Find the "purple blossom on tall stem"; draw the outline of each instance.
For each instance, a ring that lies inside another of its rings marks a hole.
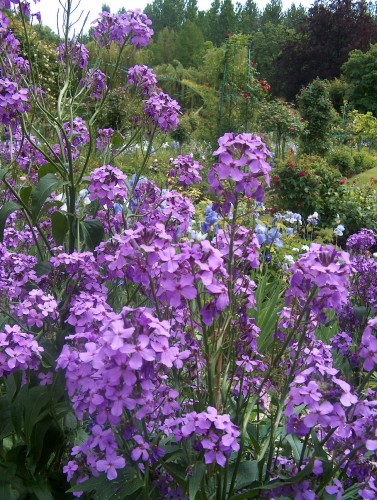
[[[24,113],[29,111],[28,96],[28,89],[24,88],[18,89],[17,84],[5,78],[6,79],[0,79],[0,122],[4,125],[15,125],[18,113]]]
[[[142,94],[150,96],[156,90],[157,82],[157,78],[155,74],[149,67],[145,66],[136,65],[128,69],[128,85],[132,85],[141,91]]]
[[[57,61],[62,64],[65,65],[67,62],[83,70],[87,67],[89,57],[89,53],[86,47],[82,44],[69,39],[67,48],[65,42],[60,44],[56,50],[57,56]]]
[[[110,165],[105,165],[94,170],[91,174],[88,179],[90,182],[88,189],[89,193],[89,197],[91,201],[98,200],[101,205],[105,205],[109,208],[113,208],[115,202],[117,201],[123,203],[127,197],[128,191],[125,183],[126,175],[122,173],[119,169]]]
[[[203,168],[203,167],[199,162],[195,160],[189,155],[185,156],[180,155],[171,162],[173,168],[169,172],[169,177],[176,177],[180,185],[186,187],[193,184],[200,183],[202,179],[199,173]]]
[[[169,132],[176,129],[179,123],[179,119],[178,117],[181,111],[180,105],[168,95],[162,92],[158,93],[154,92],[149,99],[145,101],[145,108],[144,108],[146,115],[150,117],[157,128],[164,132]]]

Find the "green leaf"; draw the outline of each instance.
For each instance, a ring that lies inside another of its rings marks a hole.
[[[55,242],[58,246],[62,245],[64,241],[69,228],[67,217],[63,213],[56,211],[51,215],[52,229],[52,236]]]
[[[46,175],[50,173],[53,174],[57,173],[57,170],[55,166],[50,163],[46,163],[48,164],[43,165],[38,168],[38,180],[40,180]]]
[[[26,187],[22,187],[19,192],[19,195],[23,203],[27,206],[28,206],[30,198],[33,188],[32,186],[24,186]]]
[[[120,134],[119,132],[115,132],[112,139],[112,146],[114,149],[118,149],[119,148],[124,144],[124,140]]]
[[[236,490],[242,489],[250,485],[258,480],[259,476],[259,469],[257,460],[250,460],[252,461],[242,462],[241,463],[238,468],[236,481],[235,486]]]
[[[11,202],[7,202],[1,207],[0,212],[0,243],[4,242],[3,241],[4,232],[7,219],[12,212],[22,209],[20,205],[14,202],[10,201]]]
[[[31,199],[31,210],[33,223],[37,221],[41,210],[45,202],[52,192],[55,192],[68,183],[64,182],[51,173],[48,173],[40,179],[32,194]]]
[[[196,495],[200,489],[201,488],[201,484],[206,471],[206,467],[204,463],[196,463],[193,468],[192,473],[192,474],[189,478],[189,496],[190,500],[195,500]]]
[[[8,172],[8,170],[6,169],[0,169],[0,181],[4,179],[4,178]]]
[[[178,484],[180,486],[186,491],[187,486],[186,475],[185,471],[183,468],[176,464],[172,464],[161,461],[161,464],[164,468],[173,478]]]
[[[87,249],[91,251],[95,249],[99,245],[103,239],[104,235],[104,230],[103,225],[101,221],[96,219],[94,220],[80,221],[79,224],[80,238],[84,243]]]
[[[49,262],[38,262],[34,267],[34,269],[38,277],[44,276],[49,274],[51,271],[51,266]]]
[[[302,443],[297,436],[288,434],[286,437],[286,441],[290,444],[296,465],[299,463],[302,451],[303,445]]]

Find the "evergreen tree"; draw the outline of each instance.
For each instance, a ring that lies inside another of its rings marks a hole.
[[[199,64],[204,53],[204,37],[199,27],[194,23],[190,21],[187,21],[182,28],[177,37],[176,45],[175,58],[179,60],[184,67],[195,66]]]
[[[185,9],[185,13],[184,17],[186,21],[196,22],[198,15],[198,9],[197,0],[187,0],[186,2]]]
[[[268,23],[276,24],[276,25],[281,23],[283,15],[282,4],[282,0],[271,0],[266,6],[262,14],[261,18],[261,22],[262,26]]]
[[[305,19],[307,14],[305,7],[300,3],[297,7],[293,2],[288,10],[284,11],[283,20],[284,24],[289,28],[297,29],[301,26]]]
[[[245,6],[237,2],[236,11],[237,27],[237,31],[246,34],[252,34],[257,32],[259,28],[260,22],[260,13],[257,4],[254,0],[246,0]]]

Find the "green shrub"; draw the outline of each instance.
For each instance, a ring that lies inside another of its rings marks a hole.
[[[377,231],[377,191],[371,187],[367,186],[363,187],[358,187],[350,186],[344,190],[342,198],[338,200],[338,212],[342,221],[344,221],[345,229],[345,236],[347,236],[357,232],[364,228],[373,229],[371,230]]]
[[[365,151],[359,151],[361,152],[356,152],[353,154],[354,164],[354,170],[355,174],[357,174],[368,170],[374,168],[377,164],[377,157],[376,157]]]
[[[304,218],[316,211],[319,213],[321,225],[331,225],[336,217],[338,210],[338,204],[343,192],[342,177],[339,171],[330,167],[324,159],[318,156],[303,155],[299,160],[291,157],[281,166],[274,170],[272,178],[276,204],[278,209],[289,210],[300,213]]]
[[[330,165],[335,168],[339,170],[341,174],[348,177],[355,173],[355,160],[350,151],[343,149],[340,149],[333,151],[329,158]]]

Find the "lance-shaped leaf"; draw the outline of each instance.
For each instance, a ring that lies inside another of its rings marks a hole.
[[[64,182],[51,173],[48,173],[40,179],[31,196],[31,211],[33,223],[37,221],[42,208],[44,204],[47,199],[52,193],[57,191],[67,184],[67,182]]]
[[[4,231],[7,219],[11,213],[21,209],[20,205],[14,202],[10,201],[11,202],[7,202],[1,207],[0,212],[0,242],[2,243],[3,241]]]

